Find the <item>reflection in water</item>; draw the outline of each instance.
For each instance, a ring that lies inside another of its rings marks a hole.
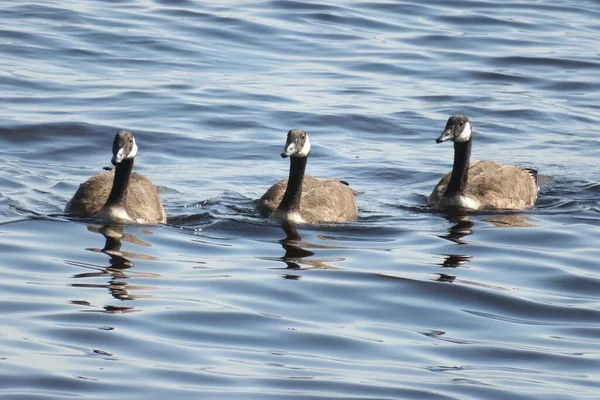
[[[468,242],[462,239],[473,233],[473,223],[466,214],[450,214],[446,215],[446,219],[454,224],[448,230],[447,235],[440,236],[440,237],[460,245],[466,245]],[[463,254],[446,254],[444,261],[440,264],[442,268],[455,268],[466,267],[468,262],[472,261],[472,256]],[[437,282],[454,283],[457,279],[456,275],[445,273],[438,273]]]
[[[472,234],[473,223],[466,214],[449,214],[445,216],[449,221],[455,223],[449,229],[447,235],[442,235],[440,237],[460,245],[469,243],[462,238]],[[454,268],[465,267],[467,263],[472,260],[472,256],[461,254],[446,254],[444,261],[440,264],[442,268]],[[437,273],[438,277],[436,280],[440,282],[453,283],[456,281],[457,277],[454,275],[446,273]]]
[[[452,283],[456,280],[456,276],[454,275],[439,273],[437,278],[436,281],[441,282]]]
[[[444,217],[453,224],[448,230],[447,234],[440,237],[460,245],[465,245],[469,243],[465,238],[473,233],[473,228],[474,224],[470,219],[469,215],[465,214],[449,214]],[[529,227],[534,225],[531,220],[527,215],[514,213],[484,216],[481,220],[492,224],[493,226],[502,228],[509,227]],[[472,262],[472,256],[464,254],[446,254],[443,262],[439,265],[443,268],[455,268],[468,267],[468,263]],[[460,283],[489,288],[497,290],[509,290],[505,288],[477,282],[458,279],[456,275],[445,273],[438,273],[437,281],[449,283]],[[465,247],[453,247],[460,250]]]
[[[147,286],[132,285],[126,281],[132,276],[155,277],[159,275],[148,273],[133,273],[129,271],[135,264],[129,259],[155,260],[155,257],[121,250],[123,241],[146,247],[150,245],[134,234],[124,233],[124,225],[113,224],[100,227],[88,226],[89,231],[102,234],[106,240],[103,248],[87,248],[88,251],[106,253],[109,257],[109,267],[101,268],[92,265],[81,263],[72,263],[85,268],[91,269],[95,271],[76,274],[73,278],[92,278],[104,276],[109,277],[108,283],[104,284],[76,283],[72,284],[73,287],[98,288],[106,288],[115,299],[122,300],[133,300],[137,298],[148,298],[152,295],[131,294],[136,290],[149,290],[154,288]],[[136,311],[133,307],[105,306],[103,312],[114,313],[124,313]]]
[[[513,214],[506,214],[494,215],[482,218],[483,221],[488,222],[494,225],[494,227],[533,227],[533,221],[525,214],[511,213]]]
[[[327,268],[340,269],[327,264],[327,262],[338,262],[346,260],[342,257],[330,258],[322,258],[318,259],[312,258],[316,253],[307,248],[318,249],[335,249],[340,247],[307,242],[302,239],[295,226],[288,224],[282,224],[282,228],[286,235],[285,238],[279,241],[285,251],[285,255],[275,260],[283,261],[286,265],[286,269],[291,270],[322,268],[321,269]],[[284,279],[300,279],[301,275],[291,274],[285,274]],[[262,258],[272,260],[274,258]]]
[[[473,223],[466,214],[450,214],[446,215],[446,219],[455,224],[449,228],[447,235],[442,235],[440,237],[451,241],[458,244],[466,244],[467,242],[463,241],[462,238],[472,234]]]
[[[466,244],[467,242],[463,240],[463,238],[473,233],[472,229],[474,224],[470,219],[469,215],[465,214],[449,214],[444,217],[454,224],[448,231],[448,235],[439,236],[458,244]],[[508,213],[506,214],[498,214],[483,216],[481,220],[491,224],[495,227],[529,227],[533,226],[533,222],[526,214],[516,213]]]
[[[283,224],[282,228],[286,234],[286,237],[280,241],[285,253],[281,259],[287,264],[287,268],[292,269],[300,269],[301,267],[298,263],[301,259],[316,255],[314,252],[307,250],[302,247],[302,239],[297,231],[295,226],[288,224]]]
[[[472,257],[467,255],[449,254],[448,254],[441,265],[444,268],[458,268],[465,265],[467,262],[471,261]]]

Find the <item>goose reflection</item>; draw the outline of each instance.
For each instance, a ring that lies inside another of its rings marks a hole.
[[[279,241],[285,252],[283,256],[275,259],[285,263],[288,270],[315,269],[339,269],[339,267],[335,267],[328,264],[328,262],[337,262],[344,261],[345,257],[321,258],[312,258],[316,253],[307,249],[332,249],[341,248],[338,246],[326,245],[304,241],[293,224],[284,224],[281,227],[287,236]],[[291,274],[285,274],[284,279],[300,279],[301,275]],[[274,258],[267,258],[271,260]]]
[[[453,224],[445,235],[438,236],[460,245],[468,244],[467,237],[473,233],[474,224],[471,220],[471,215],[455,213],[445,215],[445,218]],[[534,225],[531,220],[526,214],[514,213],[509,213],[505,214],[499,214],[478,216],[479,220],[490,224],[495,228],[522,227],[529,227]],[[468,264],[472,261],[472,256],[460,253],[455,254],[445,254],[443,262],[439,265],[443,268],[468,268]],[[456,275],[445,272],[443,273],[438,273],[437,281],[450,283],[457,282],[464,283],[501,290],[506,290],[505,288],[469,281],[459,280]],[[456,249],[461,249],[464,247],[453,247]]]
[[[444,217],[453,224],[448,230],[448,234],[439,236],[458,244],[464,244],[469,243],[462,239],[473,233],[473,229],[474,223],[470,220],[470,216],[466,214],[449,214]],[[493,225],[494,228],[529,227],[533,226],[533,223],[529,216],[524,214],[513,213],[503,214],[485,215],[478,219]]]
[[[455,268],[466,267],[468,262],[470,262],[472,258],[471,256],[458,254],[446,254],[444,261],[440,264],[442,268]],[[438,278],[435,280],[442,282],[452,283],[457,279],[456,275],[451,274],[447,273],[438,273]]]
[[[473,233],[473,229],[474,223],[472,222],[467,214],[453,213],[455,214],[448,214],[444,217],[453,224],[448,230],[446,235],[439,236],[459,245],[464,245],[468,243],[465,238]],[[468,263],[472,260],[472,256],[464,254],[445,254],[443,262],[439,264],[443,269],[454,268],[468,267]],[[456,275],[444,272],[445,273],[437,273],[436,281],[448,283],[454,283],[457,279]]]
[[[533,222],[529,216],[525,214],[513,213],[508,214],[502,214],[486,216],[481,220],[491,224],[495,227],[500,228],[506,227],[507,228],[526,227],[530,227],[534,226]]]
[[[463,245],[468,243],[463,239],[472,233],[473,223],[467,215],[452,215],[447,217],[448,220],[454,223],[448,230],[447,235],[441,235],[441,237],[457,244]],[[472,256],[464,254],[445,254],[443,262],[439,265],[443,268],[455,268],[468,267],[468,263],[472,260]],[[441,282],[452,283],[457,279],[456,275],[445,273],[437,273],[438,277],[436,280]]]
[[[285,263],[287,264],[287,268],[292,269],[301,269],[299,262],[304,258],[310,257],[315,255],[315,253],[302,247],[303,245],[301,237],[294,226],[290,224],[285,224],[281,226],[287,236],[280,241],[285,253],[281,259]]]
[[[472,234],[473,223],[466,214],[449,214],[445,216],[447,220],[454,224],[448,229],[448,233],[445,235],[441,235],[440,237],[461,245],[468,243],[462,239],[467,236]]]
[[[445,258],[441,265],[444,268],[459,268],[466,265],[472,258],[471,256],[458,254],[447,254]]]
[[[135,272],[128,271],[135,265],[130,259],[155,260],[156,258],[148,255],[121,250],[123,241],[147,248],[150,244],[140,239],[136,234],[124,233],[124,224],[111,224],[100,227],[96,226],[87,226],[88,230],[103,235],[105,239],[104,248],[86,248],[86,250],[99,253],[103,253],[109,256],[109,265],[104,268],[82,263],[76,263],[81,267],[92,269],[92,271],[74,275],[74,278],[80,279],[102,277],[109,277],[107,284],[77,283],[72,284],[73,287],[94,288],[106,288],[113,298],[124,301],[152,297],[152,295],[132,294],[132,291],[153,289],[153,287],[136,285],[132,285],[126,281],[133,276],[157,277],[157,274]],[[136,311],[133,307],[104,306],[104,312],[111,313],[124,313]]]

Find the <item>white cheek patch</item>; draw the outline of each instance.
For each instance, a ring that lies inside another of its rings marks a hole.
[[[311,147],[310,142],[308,136],[306,136],[306,139],[302,149],[296,154],[301,157],[306,157],[310,153]]]
[[[455,140],[455,142],[465,142],[471,139],[472,131],[470,122],[467,122],[464,127],[462,132],[460,134]]]
[[[137,153],[138,149],[138,148],[135,142],[135,139],[133,139],[133,145],[131,150],[128,155],[127,153],[126,159],[131,159],[135,157]],[[121,148],[120,153],[122,150]]]

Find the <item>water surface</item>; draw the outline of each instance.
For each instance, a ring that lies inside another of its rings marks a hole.
[[[600,242],[597,128],[600,124],[598,85],[600,16],[596,2],[502,1],[239,1],[99,1],[68,3],[49,1],[35,3],[12,1],[1,3],[0,55],[0,142],[4,161],[0,165],[0,395],[9,398],[85,398],[351,399],[592,399],[600,394],[600,275],[597,270]],[[467,113],[475,129],[473,157],[539,169],[545,181],[536,208],[526,212],[448,216],[427,207],[426,198],[440,177],[452,167],[452,145],[434,143],[450,113]],[[253,202],[275,181],[287,176],[288,161],[279,158],[289,128],[306,128],[313,144],[307,174],[343,178],[360,192],[358,221],[338,226],[302,226],[290,232],[253,214]],[[112,139],[117,129],[133,130],[140,149],[134,168],[160,186],[169,222],[160,226],[103,226],[94,221],[69,221],[61,211],[80,183],[109,164]]]

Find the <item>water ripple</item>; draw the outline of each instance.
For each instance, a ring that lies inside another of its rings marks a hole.
[[[0,295],[2,396],[32,398],[85,396],[97,398],[202,397],[225,399],[466,399],[581,399],[597,397],[599,310],[597,269],[600,217],[596,132],[599,121],[597,22],[600,13],[592,0],[561,4],[520,0],[508,7],[498,0],[402,2],[370,1],[229,1],[207,4],[187,0],[134,2],[125,0],[76,4],[7,2],[1,6],[0,53],[2,98],[0,140],[4,155],[0,170]],[[441,214],[425,204],[434,183],[452,166],[452,147],[434,144],[450,113],[468,113],[475,130],[474,159],[487,159],[539,169],[544,179],[536,209],[521,213]],[[289,163],[279,157],[287,130],[298,127],[311,133],[312,150],[306,173],[346,180],[358,191],[359,219],[342,226],[301,226],[293,232],[256,216],[253,203],[274,181],[287,177]],[[95,221],[68,219],[61,212],[81,181],[110,165],[112,139],[117,128],[133,130],[140,150],[134,168],[159,186],[169,219],[165,226],[101,226]]]

